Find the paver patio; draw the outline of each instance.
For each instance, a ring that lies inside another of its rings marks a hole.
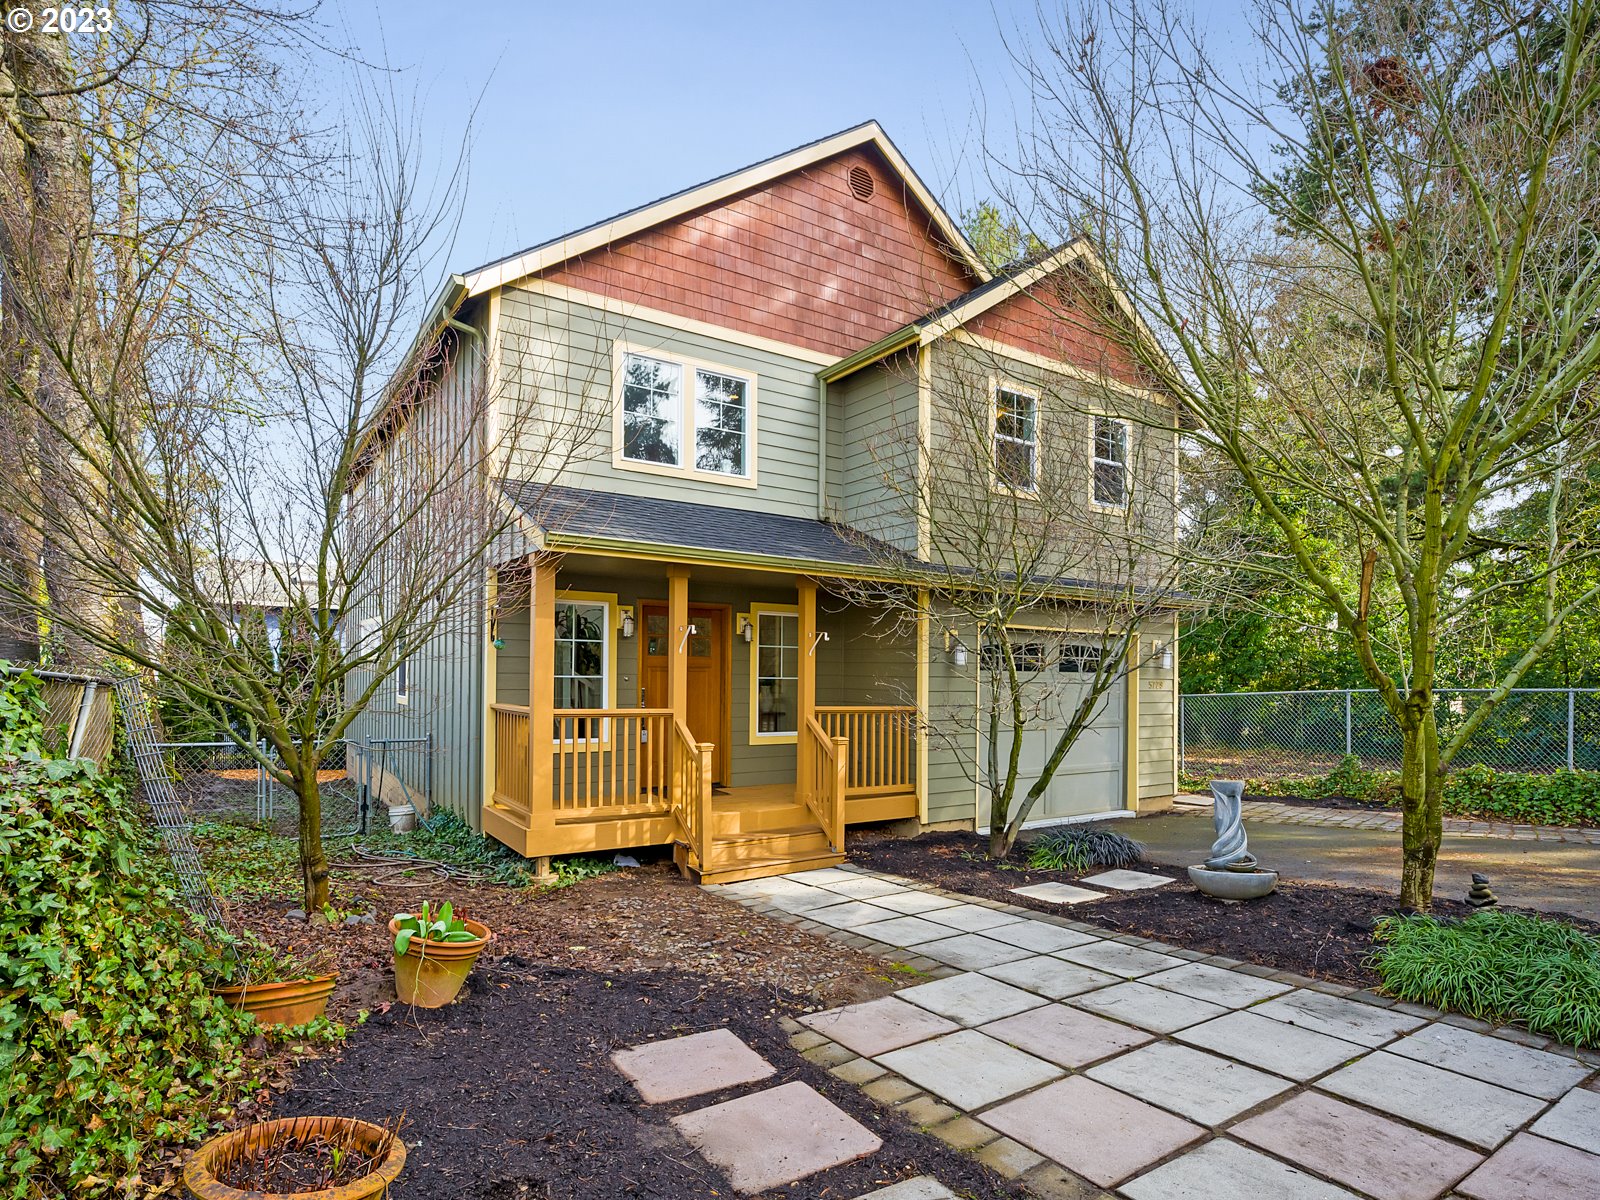
[[[1412,1006],[1396,1006],[1347,988],[1279,973],[1269,977],[1055,916],[949,893],[892,877],[844,868],[827,871],[820,887],[803,875],[789,878],[840,903],[863,903],[831,888],[856,875],[900,889],[867,888],[881,920],[821,931],[902,961],[914,961],[944,977],[882,1000],[805,1017],[805,1025],[836,1044],[829,1052],[834,1071],[921,1122],[1004,1173],[1040,1181],[1043,1195],[1100,1195],[1103,1187],[1128,1200],[1204,1200],[1256,1195],[1293,1200],[1592,1200],[1600,1195],[1600,1089],[1600,1057]],[[795,923],[816,919],[815,895],[736,884],[721,891]],[[895,916],[959,911],[972,929],[898,948],[895,935],[925,929],[891,923]],[[874,924],[884,938],[862,943],[863,931]]]

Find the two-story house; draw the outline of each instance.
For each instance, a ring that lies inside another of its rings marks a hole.
[[[454,278],[422,337],[447,340],[454,352],[430,402],[479,387],[507,411],[560,411],[537,436],[566,427],[590,452],[563,457],[559,478],[540,477],[540,455],[504,489],[520,531],[485,569],[482,593],[430,650],[407,663],[404,703],[379,703],[356,736],[433,733],[432,798],[526,856],[673,844],[685,869],[714,882],[839,862],[845,824],[912,819],[926,826],[986,826],[983,730],[971,718],[983,682],[975,635],[940,618],[935,585],[918,619],[887,624],[849,583],[881,574],[893,556],[925,561],[936,515],[900,504],[929,466],[924,441],[884,449],[891,430],[926,430],[940,419],[945,386],[970,366],[975,346],[994,364],[995,444],[1009,478],[1047,456],[1081,475],[1086,500],[1116,503],[1134,442],[1156,441],[1155,460],[1175,470],[1176,420],[1111,336],[1096,336],[1092,311],[1063,331],[1058,306],[1037,304],[1033,292],[1088,251],[1077,244],[1028,269],[995,277],[876,123],[867,123]],[[1162,649],[1116,684],[1034,815],[1041,822],[1136,811],[1176,792],[1174,619],[1159,620],[1147,633]],[[1049,424],[1029,408],[1030,379],[1092,385],[1140,410],[1131,421],[1103,406]],[[971,740],[926,737],[930,724],[965,709]]]

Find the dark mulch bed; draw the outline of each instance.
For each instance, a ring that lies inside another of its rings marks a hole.
[[[1163,940],[1188,949],[1213,953],[1357,986],[1373,986],[1377,975],[1363,963],[1373,950],[1372,929],[1375,919],[1401,911],[1393,894],[1358,888],[1284,881],[1270,897],[1244,905],[1228,905],[1194,890],[1182,869],[1152,863],[1139,868],[1180,880],[1181,884],[1136,893],[1108,894],[1105,899],[1067,908],[1013,894],[1011,888],[1053,880],[1077,882],[1075,873],[1027,869],[1024,849],[1003,866],[986,859],[987,839],[971,833],[935,833],[912,839],[895,839],[865,835],[850,841],[851,863],[928,882],[949,890],[996,899],[1131,934]],[[1440,916],[1464,916],[1468,910],[1461,902],[1439,899],[1433,909]]]
[[[408,1163],[391,1195],[403,1200],[606,1200],[612,1197],[700,1198],[733,1194],[723,1179],[667,1124],[670,1116],[795,1079],[809,1084],[882,1137],[883,1149],[864,1159],[761,1195],[771,1199],[843,1200],[905,1178],[931,1173],[960,1195],[991,1200],[1024,1195],[967,1156],[950,1149],[803,1058],[789,1046],[777,1017],[802,1010],[797,996],[680,970],[608,972],[560,967],[510,955],[478,969],[465,999],[438,1012],[392,1008],[353,1033],[340,1058],[302,1064],[275,1114],[345,1113],[384,1122],[407,1109]],[[647,1107],[608,1059],[615,1048],[721,1026],[729,1027],[778,1069],[768,1081],[673,1104]]]

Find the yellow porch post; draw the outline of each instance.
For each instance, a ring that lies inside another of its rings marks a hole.
[[[668,676],[669,705],[676,719],[686,721],[687,712],[688,656],[688,592],[689,570],[686,566],[673,565],[668,568],[668,626],[670,633]]]
[[[796,750],[796,794],[803,800],[812,795],[816,784],[812,776],[813,760],[808,722],[815,716],[816,692],[815,668],[816,616],[816,582],[803,576],[797,580],[798,604],[798,708]]]
[[[526,853],[538,859],[538,875],[548,874],[549,854],[555,835],[555,799],[553,795],[554,675],[555,614],[557,558],[540,555],[533,560],[529,592],[530,625],[528,694],[529,720],[528,742],[529,816],[529,847]]]

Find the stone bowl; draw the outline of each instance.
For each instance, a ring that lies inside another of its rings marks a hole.
[[[1204,893],[1228,901],[1241,901],[1261,898],[1275,890],[1278,880],[1278,872],[1270,870],[1260,869],[1248,871],[1220,870],[1201,866],[1191,866],[1187,869],[1190,880]]]

